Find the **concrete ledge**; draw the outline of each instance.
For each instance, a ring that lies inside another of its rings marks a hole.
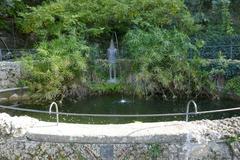
[[[0,116],[0,131],[2,135],[9,135],[15,137],[25,137],[29,140],[43,142],[75,143],[84,143],[88,144],[93,143],[97,144],[100,143],[154,143],[183,143],[187,141],[199,142],[199,143],[223,139],[230,136],[239,135],[240,133],[240,117],[226,118],[228,119],[209,121],[211,120],[205,120],[189,122],[177,121],[167,122],[145,123],[116,124],[98,125],[81,124],[61,123],[57,126],[55,122],[45,122],[29,117],[12,117],[7,114],[3,113]]]
[[[184,143],[186,140],[188,132],[188,128],[184,127],[185,122],[175,122],[165,123],[167,122],[159,123],[134,123],[130,124],[108,125],[98,125],[76,124],[72,124],[60,123],[58,127],[55,123],[51,123],[41,122],[40,124],[31,128],[27,131],[26,136],[28,140],[45,142],[74,143],[86,143],[90,144],[107,143],[111,144],[132,143],[175,143]]]

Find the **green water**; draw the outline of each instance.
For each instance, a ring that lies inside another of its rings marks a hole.
[[[177,101],[164,101],[160,99],[152,99],[147,101],[130,97],[125,97],[125,99],[129,101],[129,103],[120,104],[121,96],[116,95],[114,96],[100,96],[90,97],[75,103],[67,101],[64,102],[62,106],[59,106],[59,111],[62,112],[80,113],[115,114],[147,114],[170,113],[186,113],[186,108],[187,100]],[[126,117],[122,118],[115,117],[111,118],[95,117],[86,117],[64,116],[60,115],[60,122],[77,123],[100,124],[117,123],[128,123],[137,121],[144,122],[174,121],[179,120],[185,120],[185,116],[156,117],[127,118]],[[198,107],[198,111],[212,110],[229,108],[240,107],[240,101],[226,100],[218,100],[214,101],[206,100],[196,100]],[[205,119],[219,119],[231,117],[236,116],[240,116],[240,110],[238,111],[232,111],[228,112],[218,113],[199,115],[193,115],[189,117],[190,121],[194,120]],[[55,116],[53,116],[46,114],[33,113],[16,111],[5,110],[1,109],[0,112],[6,112],[12,115],[26,115],[37,118],[41,120],[48,121],[55,121]],[[18,107],[36,109],[48,111],[49,106],[21,105]]]

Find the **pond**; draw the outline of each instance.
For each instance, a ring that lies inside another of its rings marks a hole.
[[[76,102],[64,101],[62,106],[59,106],[59,112],[78,113],[103,114],[147,114],[170,113],[185,113],[186,111],[187,100],[175,101],[164,101],[161,99],[156,99],[146,100],[130,97],[124,97],[127,103],[120,103],[121,97],[122,96],[116,95],[106,96],[97,96],[89,97],[80,101]],[[113,123],[118,124],[134,122],[148,122],[171,121],[176,121],[185,120],[185,116],[154,117],[135,117],[131,118],[121,117],[89,117],[67,116],[59,115],[60,122],[75,123],[98,124],[106,124]],[[198,111],[202,111],[211,110],[231,108],[239,107],[240,105],[239,101],[227,100],[217,100],[213,101],[207,100],[196,100],[198,107]],[[230,112],[213,113],[209,114],[197,115],[191,115],[189,118],[190,121],[194,120],[207,119],[216,119],[229,118],[235,116],[240,116],[240,111],[228,111]],[[6,112],[13,116],[16,115],[25,115],[29,116],[45,121],[56,121],[56,116],[47,114],[26,112],[9,110],[4,109],[0,109],[0,112]],[[26,105],[21,104],[17,107],[35,109],[41,110],[48,111],[49,106]],[[189,110],[192,111],[193,107]]]

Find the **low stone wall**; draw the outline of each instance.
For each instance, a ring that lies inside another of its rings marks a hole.
[[[17,84],[20,77],[20,64],[17,62],[0,62],[0,89],[15,87],[16,87],[16,83]]]
[[[148,159],[171,160],[184,160],[188,159],[193,160],[224,160],[236,160],[240,159],[240,143],[229,137],[235,137],[240,134],[240,117],[221,120],[216,120],[212,121],[206,120],[190,122],[171,122],[126,124],[116,125],[97,125],[75,124],[66,124],[60,123],[57,127],[55,123],[43,122],[37,120],[29,117],[11,117],[3,112],[0,116],[0,159],[22,159],[26,160],[39,159],[53,160],[64,159],[74,160],[83,159],[101,159],[106,160],[117,159],[143,160]]]

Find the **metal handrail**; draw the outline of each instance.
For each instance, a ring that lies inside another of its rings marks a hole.
[[[0,89],[0,93],[10,92],[15,91],[20,91],[28,89],[28,87],[20,87],[16,88],[10,88],[4,89]]]
[[[27,53],[32,55],[33,54],[36,52],[36,49],[1,49],[0,47],[0,61],[4,61],[2,60],[6,61],[11,60],[22,57],[23,56]]]
[[[57,125],[58,127],[59,121],[59,117],[58,106],[56,102],[52,102],[49,108],[49,114],[50,114],[53,112],[51,111],[53,106],[55,106],[56,110],[56,115]]]
[[[194,100],[190,100],[187,104],[186,117],[186,122],[188,122],[189,116],[189,110],[190,104],[193,104],[194,106],[195,111],[194,112],[196,115],[198,113],[197,109],[197,105],[195,101]]]
[[[199,111],[199,113],[196,109],[195,112],[175,113],[157,114],[129,114],[125,115],[121,114],[94,114],[78,113],[74,113],[58,112],[58,108],[56,112],[51,112],[50,114],[56,114],[57,116],[57,122],[59,122],[58,119],[58,115],[71,116],[91,117],[155,117],[174,116],[182,116],[195,115],[205,114],[214,113],[231,111],[240,110],[240,107],[234,107],[236,108],[221,109],[217,110],[203,111]],[[13,110],[20,111],[28,112],[37,113],[49,114],[50,113],[47,111],[39,110],[22,108],[18,108],[19,105],[6,106],[0,105],[0,108]],[[192,99],[190,102],[189,100],[189,106],[190,108],[190,103],[192,103]],[[186,119],[188,120],[187,117]]]

